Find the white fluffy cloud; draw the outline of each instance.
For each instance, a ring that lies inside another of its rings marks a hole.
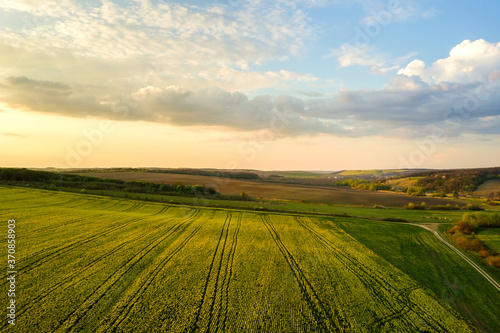
[[[100,6],[92,6],[69,1],[40,3],[26,0],[20,3],[8,1],[0,5],[0,9],[7,10],[20,17],[24,23],[21,30],[2,28],[3,39],[18,46],[31,50],[49,53],[53,50],[66,50],[77,56],[116,59],[150,56],[164,59],[173,64],[180,64],[185,61],[196,63],[229,63],[243,66],[268,60],[283,58],[300,52],[311,32],[306,15],[293,4],[288,5],[284,2],[278,2],[271,6],[254,2],[241,2],[241,6],[234,6],[230,8],[215,4],[204,6],[161,3],[153,4],[148,1],[137,1],[121,7],[109,0],[103,0]]]
[[[206,89],[214,86],[231,91],[248,91],[276,87],[288,89],[288,85],[318,81],[313,75],[283,70],[259,70],[260,64],[270,61],[278,62],[299,56],[306,51],[314,30],[308,17],[299,7],[322,5],[318,2],[306,0],[294,2],[280,1],[234,1],[208,2],[198,5],[140,0],[119,4],[108,0],[92,5],[89,2],[24,0],[0,2],[0,9],[18,19],[22,26],[0,25],[0,62],[6,69],[0,69],[9,76],[24,76],[37,80],[90,84],[98,82],[108,82],[108,94],[128,94],[139,86],[158,85],[164,86],[179,85],[192,90]]]
[[[465,40],[451,50],[448,58],[440,59],[428,66],[421,60],[414,60],[397,73],[409,76],[418,76],[424,81],[428,83],[454,82],[456,83],[485,82],[494,77],[496,72],[500,71],[500,43],[490,43],[482,39],[474,41]]]

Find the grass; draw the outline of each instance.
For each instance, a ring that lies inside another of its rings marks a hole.
[[[500,253],[500,228],[479,228],[476,233],[476,237],[482,240],[488,248],[498,253]]]
[[[128,193],[122,191],[100,190],[86,190],[85,193],[95,195],[138,200],[153,201],[165,203],[173,203],[193,206],[221,208],[273,211],[274,212],[339,215],[372,219],[395,218],[401,218],[416,223],[445,223],[454,222],[460,219],[465,211],[415,210],[407,210],[399,208],[385,208],[387,209],[360,206],[302,202],[283,200],[271,200],[239,201],[210,199],[193,197],[161,195],[156,194]],[[81,193],[81,188],[64,188],[65,191]]]
[[[226,195],[240,195],[243,191],[255,199],[273,199],[293,201],[301,201],[319,203],[328,203],[340,205],[348,205],[359,206],[363,205],[372,206],[377,204],[389,207],[402,207],[409,203],[420,204],[423,200],[429,205],[463,204],[463,202],[448,199],[411,197],[400,193],[368,191],[357,190],[341,186],[328,186],[298,185],[282,184],[221,178],[204,176],[160,173],[124,172],[96,172],[94,173],[84,173],[80,175],[102,178],[111,178],[129,181],[142,181],[173,184],[179,182],[188,185],[202,185],[215,188],[220,193]]]
[[[359,223],[355,221],[347,220],[335,223],[361,243],[369,248],[396,267],[410,276],[416,281],[429,288],[441,303],[449,304],[456,308],[465,316],[469,317],[472,322],[484,332],[496,332],[500,324],[500,318],[497,310],[500,305],[500,299],[497,291],[490,284],[459,257],[439,241],[429,232],[418,227],[401,224],[397,225],[380,222],[369,222]],[[492,267],[497,273],[497,278],[500,270]]]
[[[449,257],[447,249],[436,245],[412,226],[345,218],[324,218],[222,209],[200,208],[50,191],[0,187],[1,220],[16,219],[17,249],[21,255],[16,266],[20,277],[18,287],[23,302],[17,313],[17,329],[21,331],[52,332],[130,331],[139,332],[164,331],[176,332],[197,331],[225,331],[363,332],[472,331],[466,318],[452,308],[456,304],[444,302],[433,289],[433,279],[423,281],[417,274],[431,274],[441,266],[424,254],[430,245],[440,260],[454,265],[452,273],[460,271],[466,277],[473,276],[468,266]],[[478,279],[463,290],[484,301],[485,315],[499,308],[499,301],[487,286],[477,287]],[[401,251],[401,244],[406,244],[406,267],[414,260],[427,270],[416,272],[417,267],[402,269],[400,261],[391,257]],[[480,306],[477,301],[466,305],[473,310]],[[408,240],[407,233],[422,237]],[[496,321],[494,312],[489,321]],[[5,320],[0,327],[7,329]],[[368,236],[360,238],[358,232]]]
[[[435,222],[434,223],[458,221],[460,219],[464,211],[436,211],[428,210],[424,211],[414,210],[408,210],[397,208],[389,208],[383,209],[379,208],[313,203],[306,203],[293,201],[275,200],[237,201],[211,199],[192,197],[173,196],[152,194],[132,193],[128,193],[120,191],[100,190],[86,190],[87,194],[106,196],[121,198],[181,204],[186,205],[219,208],[246,209],[257,210],[263,210],[279,212],[304,213],[319,214],[344,215],[363,218],[378,219],[391,217],[394,218],[402,218],[412,222],[423,223]],[[76,193],[80,193],[80,189],[76,188],[72,189],[66,187],[65,189]]]

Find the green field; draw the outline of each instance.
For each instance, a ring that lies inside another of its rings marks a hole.
[[[498,228],[479,228],[476,234],[476,237],[482,240],[488,248],[498,253],[500,253],[500,229]]]
[[[16,247],[18,280],[16,329],[20,331],[47,332],[148,332],[159,331],[182,332],[258,332],[461,332],[476,331],[495,332],[500,325],[498,292],[468,265],[425,231],[409,225],[344,218],[331,218],[182,206],[50,191],[0,187],[0,216],[3,221],[16,219]],[[6,293],[2,293],[0,301],[6,304]],[[4,320],[0,328],[5,331],[8,323]],[[2,237],[2,244],[6,245],[6,232]],[[2,280],[3,288],[7,291],[7,282]]]
[[[399,208],[387,208],[387,209],[368,207],[313,203],[303,203],[294,201],[276,200],[240,201],[224,200],[190,197],[159,195],[154,194],[126,193],[119,191],[93,190],[87,190],[86,193],[122,198],[129,198],[141,200],[162,202],[169,203],[173,202],[193,206],[201,206],[219,208],[248,209],[255,210],[265,210],[281,212],[320,214],[345,215],[356,217],[379,219],[391,217],[394,218],[402,218],[412,222],[428,223],[429,222],[457,222],[462,216],[464,211],[412,210],[407,210]],[[79,193],[81,189],[74,189],[74,191]]]
[[[457,200],[427,197],[417,197],[407,196],[403,194],[385,191],[365,191],[342,186],[328,186],[283,184],[255,181],[221,178],[206,176],[143,172],[86,172],[79,175],[108,179],[118,179],[126,181],[136,181],[173,184],[178,182],[189,185],[202,185],[215,188],[220,193],[226,195],[239,195],[244,192],[256,199],[275,199],[291,201],[302,201],[316,203],[328,203],[340,205],[372,206],[376,204],[391,207],[402,207],[409,203],[420,204],[423,200],[429,205],[465,204]]]
[[[426,286],[443,301],[451,304],[462,313],[470,318],[481,330],[489,332],[497,332],[500,324],[500,317],[497,310],[499,299],[498,291],[493,291],[489,294],[490,286],[473,271],[464,269],[460,258],[452,254],[448,249],[443,250],[443,245],[436,241],[435,237],[424,229],[403,225],[397,225],[381,222],[356,223],[355,221],[346,220],[337,222],[340,227],[366,246],[420,283]],[[489,266],[488,271],[500,281],[500,269]]]

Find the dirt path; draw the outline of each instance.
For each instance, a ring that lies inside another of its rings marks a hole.
[[[425,229],[432,232],[437,238],[466,261],[484,277],[500,292],[500,284],[487,273],[480,267],[451,244],[444,239],[438,232],[437,228],[439,224],[415,224],[411,223],[411,225],[417,226]]]

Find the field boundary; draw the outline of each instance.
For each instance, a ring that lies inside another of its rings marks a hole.
[[[410,223],[410,225],[418,226],[431,232],[443,243],[456,253],[461,257],[467,262],[478,272],[500,292],[500,283],[499,283],[472,260],[465,255],[459,250],[447,241],[437,232],[433,230],[426,226],[417,224]]]

